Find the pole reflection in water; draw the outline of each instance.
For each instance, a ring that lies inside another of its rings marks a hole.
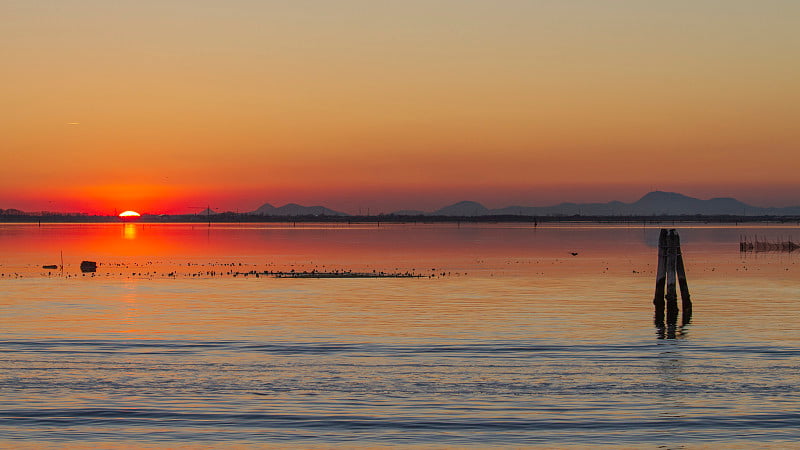
[[[656,320],[655,327],[656,325],[656,334],[659,339],[681,339],[687,337],[689,330],[690,318],[685,317],[679,326],[677,323],[666,323]]]

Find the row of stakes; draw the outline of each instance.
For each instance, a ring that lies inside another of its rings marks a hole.
[[[661,229],[659,238],[658,253],[658,261],[655,290],[655,294],[653,302],[655,307],[655,321],[658,326],[664,324],[666,311],[666,324],[671,325],[676,325],[679,312],[677,300],[676,280],[680,290],[680,294],[682,302],[681,306],[683,311],[682,320],[683,325],[688,324],[691,319],[692,307],[680,244],[680,238],[675,229]]]

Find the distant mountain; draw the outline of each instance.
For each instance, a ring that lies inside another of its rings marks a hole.
[[[290,203],[280,207],[275,207],[268,203],[266,203],[251,213],[258,215],[283,216],[318,216],[322,215],[331,216],[346,216],[347,214],[329,209],[321,206],[313,206],[309,207],[300,205],[294,203]]]
[[[274,206],[269,203],[265,203],[256,210],[252,212],[252,214],[267,215],[269,215],[273,213],[276,209]]]
[[[532,216],[568,216],[573,215],[596,216],[659,215],[745,215],[749,216],[768,215],[800,215],[800,206],[777,208],[766,208],[749,205],[732,198],[715,198],[703,200],[672,192],[654,191],[647,194],[635,202],[627,203],[616,201],[605,203],[562,203],[557,205],[540,207],[513,206],[496,209],[489,209],[479,203],[470,201],[463,201],[424,215],[457,216],[519,215]],[[394,215],[420,215],[418,214],[408,214],[404,211],[397,211]]]
[[[709,200],[702,200],[690,197],[677,193],[655,191],[647,194],[631,205],[633,211],[638,214],[689,215],[697,214],[716,215],[745,215],[747,210],[756,208],[731,198],[713,198]]]
[[[477,216],[490,215],[491,213],[489,209],[479,203],[472,201],[462,201],[457,203],[440,209],[434,212],[433,215],[448,216]]]
[[[750,216],[757,215],[795,215],[800,214],[800,207],[768,208],[753,206],[732,198],[725,197],[703,200],[676,193],[656,191],[647,194],[637,201],[629,205],[633,214],[650,215],[657,214],[666,215],[746,215]]]

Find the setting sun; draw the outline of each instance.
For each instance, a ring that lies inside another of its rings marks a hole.
[[[129,210],[123,212],[119,214],[120,219],[124,221],[132,221],[138,219],[141,215],[137,212]]]

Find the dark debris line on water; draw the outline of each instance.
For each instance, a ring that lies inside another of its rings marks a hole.
[[[321,270],[311,268],[302,270],[271,270],[267,269],[237,270],[232,268],[228,270],[202,270],[185,272],[171,268],[164,271],[154,270],[153,261],[145,264],[105,263],[97,263],[96,269],[90,271],[82,270],[78,273],[73,273],[69,271],[59,273],[50,271],[37,273],[39,276],[72,278],[79,277],[107,277],[111,276],[155,278],[195,278],[240,277],[255,277],[317,279],[372,278],[431,278],[466,275],[460,272],[453,273],[439,269],[431,269],[431,273],[419,273],[414,269],[402,271],[398,268],[393,271],[355,271],[351,269]],[[20,273],[3,273],[1,277],[19,278],[25,276]],[[206,264],[186,263],[175,267],[194,266],[201,268]],[[209,264],[209,266],[242,266],[242,264],[231,263],[229,264]],[[47,266],[40,266],[45,269],[51,269]],[[131,268],[136,271],[128,272]],[[28,274],[33,277],[37,274]]]
[[[250,275],[280,278],[417,278],[430,277],[427,275],[423,275],[410,272],[394,273],[396,272],[359,272],[345,271],[321,272],[312,270],[299,272],[293,271],[288,272],[278,271],[266,271],[234,272],[232,276],[246,276]]]

